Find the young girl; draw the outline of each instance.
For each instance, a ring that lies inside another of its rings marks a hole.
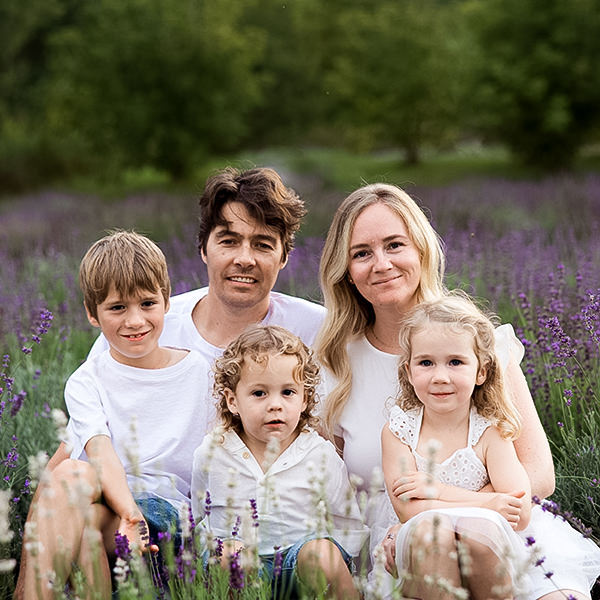
[[[402,523],[396,542],[396,565],[402,579],[404,595],[422,598],[455,598],[453,588],[466,587],[472,599],[505,598],[537,598],[560,589],[571,599],[589,598],[589,591],[600,571],[600,549],[590,539],[585,539],[565,522],[536,506],[531,510],[530,485],[525,471],[517,458],[512,441],[519,435],[520,418],[504,390],[502,377],[494,351],[494,326],[466,296],[457,293],[435,301],[422,303],[407,316],[400,339],[400,393],[397,405],[392,408],[388,425],[382,431],[383,470],[386,484],[395,512]],[[544,546],[561,546],[562,558],[560,564],[550,564],[544,557]]]
[[[192,504],[194,517],[202,520],[199,526],[211,537],[224,542],[222,566],[227,566],[231,556],[241,556],[243,564],[251,564],[257,550],[262,572],[286,587],[294,583],[296,574],[301,581],[318,592],[321,585],[327,586],[333,596],[339,598],[358,598],[349,566],[352,556],[357,556],[367,536],[345,467],[331,443],[320,437],[310,426],[314,422],[315,392],[320,373],[311,353],[298,337],[278,326],[252,326],[228,346],[221,358],[216,361],[214,391],[222,425],[207,436],[194,455],[192,479]]]

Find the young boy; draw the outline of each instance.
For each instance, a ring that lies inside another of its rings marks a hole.
[[[319,372],[312,354],[299,338],[281,327],[256,325],[250,327],[229,345],[215,367],[214,394],[218,401],[217,410],[222,425],[209,434],[194,454],[192,481],[192,505],[195,518],[202,519],[200,528],[210,536],[224,541],[223,567],[232,554],[243,552],[242,565],[252,561],[253,551],[249,547],[256,547],[262,570],[283,593],[298,578],[318,595],[326,584],[334,598],[359,598],[348,566],[352,556],[357,556],[368,534],[344,465],[332,444],[322,438],[309,426],[317,420],[313,416]],[[277,553],[281,555],[281,575],[277,575],[274,568]],[[244,517],[249,510],[252,514],[249,527]],[[235,525],[236,518],[240,518],[241,528]],[[211,502],[204,502],[208,492]]]
[[[84,364],[67,380],[65,398],[70,417],[68,428],[71,445],[71,460],[65,460],[50,473],[51,481],[42,485],[34,515],[35,528],[27,528],[26,543],[38,542],[39,552],[26,563],[25,598],[54,597],[54,589],[60,589],[70,574],[73,564],[78,564],[92,589],[102,597],[110,598],[111,584],[108,560],[114,551],[115,532],[119,531],[144,550],[146,523],[152,540],[157,531],[168,531],[177,521],[178,512],[189,502],[190,474],[193,452],[206,433],[211,416],[208,374],[210,367],[200,353],[158,345],[169,303],[170,287],[165,258],[159,248],[147,238],[133,232],[117,231],[93,244],[80,263],[80,283],[87,315],[92,326],[100,328],[110,347]],[[54,477],[62,484],[52,484]],[[53,493],[44,493],[44,486]]]

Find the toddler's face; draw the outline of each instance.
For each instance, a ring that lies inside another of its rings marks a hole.
[[[294,380],[294,371],[298,363],[297,357],[292,355],[269,355],[264,362],[258,363],[250,359],[244,359],[240,379],[235,391],[227,394],[228,407],[231,412],[239,414],[243,427],[242,439],[255,455],[263,455],[267,445],[272,438],[278,438],[281,453],[294,441],[298,434],[297,428],[302,411],[307,407],[304,397],[304,385]]]

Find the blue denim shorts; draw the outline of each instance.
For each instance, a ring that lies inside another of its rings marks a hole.
[[[148,525],[150,539],[150,543],[160,545],[161,541],[159,533],[170,533],[177,549],[181,543],[181,530],[178,511],[174,506],[167,501],[158,497],[152,496],[134,500],[140,509]]]
[[[300,551],[305,544],[313,540],[320,539],[327,539],[333,543],[340,551],[345,562],[352,572],[352,558],[342,547],[337,541],[330,537],[311,534],[300,540],[291,546],[282,551],[281,568],[281,572],[276,578],[274,575],[274,566],[276,554],[260,555],[262,566],[261,570],[264,575],[270,577],[272,585],[273,597],[280,598],[296,598],[299,591],[295,572],[298,560],[298,556]]]

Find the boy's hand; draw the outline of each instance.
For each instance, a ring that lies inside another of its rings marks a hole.
[[[394,496],[405,500],[414,499],[438,499],[441,494],[441,490],[437,482],[427,473],[420,471],[408,471],[393,483],[392,492]]]
[[[129,516],[121,518],[118,530],[121,535],[127,536],[131,547],[137,549],[141,552],[150,552],[155,553],[159,550],[158,546],[154,544],[150,544],[149,531],[148,526],[141,512],[136,512]]]
[[[521,498],[525,495],[525,491],[515,491],[510,493],[493,493],[489,494],[490,498],[486,503],[484,507],[494,510],[503,516],[509,523],[512,528],[516,530],[519,522],[522,506],[522,502]]]

